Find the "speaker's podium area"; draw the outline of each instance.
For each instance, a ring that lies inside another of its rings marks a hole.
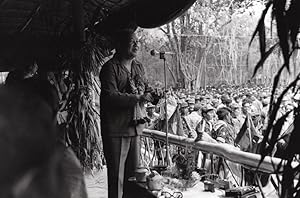
[[[261,198],[262,196],[260,191],[258,187],[251,186],[237,187],[233,187],[231,188],[227,187],[220,183],[208,180],[203,181],[199,181],[189,187],[185,188],[176,188],[169,184],[168,183],[168,179],[161,177],[166,181],[165,185],[158,186],[162,184],[156,184],[145,182],[139,182],[135,180],[128,181],[130,182],[125,186],[129,193],[128,197],[135,198],[193,198],[197,197],[214,198],[226,197],[237,198]],[[155,187],[159,189],[150,189]],[[267,196],[270,197],[275,197],[273,196]]]
[[[136,171],[134,177],[131,177],[125,186],[131,197],[152,197],[167,198],[218,197],[248,197],[257,198],[262,197],[262,193],[267,197],[278,197],[275,189],[277,181],[275,176],[271,174],[272,166],[281,159],[266,157],[257,170],[256,169],[260,159],[260,155],[251,153],[243,152],[228,145],[218,144],[201,141],[195,143],[192,139],[175,135],[169,134],[168,138],[169,148],[166,152],[165,133],[158,131],[145,129],[142,137],[141,150],[141,166]]]

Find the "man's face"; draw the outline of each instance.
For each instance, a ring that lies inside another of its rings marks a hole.
[[[188,108],[186,107],[185,107],[181,108],[182,115],[183,114],[185,115],[188,114]]]
[[[245,114],[250,112],[251,108],[251,104],[249,103],[245,103],[243,106],[243,111]]]
[[[261,116],[259,115],[255,115],[251,116],[252,118],[252,119],[254,126],[258,126],[259,123],[261,119]]]
[[[234,108],[233,111],[233,116],[234,118],[238,117],[241,113],[241,109],[239,108]]]
[[[154,113],[155,109],[154,107],[150,107],[152,108],[147,108],[148,115],[149,114],[153,115],[152,114]]]
[[[125,53],[127,57],[128,55],[128,58],[135,58],[137,55],[139,48],[139,41],[136,35],[134,33],[129,39],[127,44],[124,47]]]
[[[190,112],[192,112],[194,110],[194,106],[196,105],[193,104],[189,104],[189,108],[188,106]]]
[[[208,120],[212,120],[215,116],[215,111],[211,110],[210,110],[205,114],[207,115],[205,115]]]

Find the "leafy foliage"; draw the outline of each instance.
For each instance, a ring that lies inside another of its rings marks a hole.
[[[287,160],[282,164],[284,169],[282,176],[282,180],[278,178],[281,184],[280,196],[285,198],[288,197],[300,197],[300,192],[299,190],[300,184],[299,180],[294,179],[299,177],[299,165],[294,166],[295,159],[299,159],[299,155],[300,153],[296,142],[298,142],[300,137],[299,136],[299,103],[293,112],[289,112],[280,118],[277,118],[277,114],[283,98],[286,93],[290,90],[297,92],[299,88],[297,85],[300,79],[300,74],[297,75],[293,82],[290,83],[282,92],[278,97],[274,97],[284,68],[290,71],[290,60],[293,54],[297,52],[298,40],[300,24],[299,18],[300,2],[296,0],[292,0],[288,1],[284,0],[269,0],[264,11],[252,38],[258,34],[260,40],[261,58],[256,66],[255,73],[258,69],[258,68],[263,66],[263,64],[275,47],[275,45],[270,48],[268,52],[265,52],[266,46],[264,21],[266,17],[266,12],[272,7],[272,20],[275,20],[276,24],[278,38],[282,56],[284,61],[282,66],[279,69],[274,79],[269,114],[269,122],[262,144],[262,148],[261,152],[263,156],[262,159],[267,155],[272,155],[280,138],[280,132],[285,120],[289,113],[294,113],[294,123],[293,121],[294,128],[291,133],[291,137],[286,150]]]
[[[100,67],[104,62],[105,58],[109,55],[108,48],[101,48],[99,40],[102,38],[95,37],[86,42],[82,47],[79,54],[79,58],[80,64],[76,65],[80,68],[75,68],[71,71],[70,76],[74,85],[71,89],[69,97],[67,100],[67,110],[69,112],[67,119],[67,131],[68,143],[73,147],[84,167],[89,167],[93,164],[92,160],[93,152],[101,152],[101,141],[99,125],[99,109],[97,110],[93,104],[92,97],[92,91],[99,96],[99,86],[96,82],[95,77],[99,75]]]
[[[148,39],[142,41],[142,50],[146,51],[148,46],[153,46],[149,48],[164,51],[172,51],[176,55],[167,56],[167,60],[169,68],[168,74],[169,78],[168,84],[180,82],[186,88],[191,88],[192,83],[194,90],[209,84],[217,84],[219,80],[232,84],[242,84],[252,76],[252,68],[246,68],[247,45],[251,37],[250,35],[255,27],[257,18],[259,17],[259,10],[263,10],[263,4],[258,0],[244,2],[234,1],[198,1],[183,15],[174,21],[164,26],[160,27],[157,31],[151,30],[146,32]],[[146,66],[149,65],[146,69],[150,74],[161,73],[163,71],[157,72],[159,69],[154,59],[149,58],[149,52],[147,53],[142,53],[141,57]],[[248,61],[252,66],[256,60],[259,59],[259,50],[256,49],[256,42],[258,39],[254,38],[251,50],[251,56]],[[270,71],[269,66],[263,69],[264,77],[268,73],[275,73]],[[276,44],[268,38],[267,38],[267,43]],[[273,59],[267,64],[277,64]],[[163,78],[156,77],[157,80],[163,81]],[[274,59],[276,59],[275,55],[269,54]],[[279,47],[274,47],[275,52]],[[271,30],[267,29],[266,34]]]
[[[96,167],[101,168],[102,162],[98,160],[103,159],[102,146],[102,142],[100,134],[99,98],[100,92],[100,86],[97,79],[98,78],[100,69],[104,62],[106,57],[110,55],[108,39],[94,34],[89,34],[86,41],[77,52],[72,51],[63,55],[61,64],[66,70],[62,72],[55,72],[52,78],[59,92],[61,100],[60,115],[60,126],[65,135],[66,144],[72,147],[84,168],[92,168]]]

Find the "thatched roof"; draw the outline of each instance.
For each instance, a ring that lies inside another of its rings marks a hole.
[[[76,30],[92,27],[95,27],[96,32],[101,33],[125,26],[129,24],[147,28],[153,28],[164,24],[175,18],[182,13],[193,4],[195,0],[71,0],[0,0],[0,70],[4,71],[13,69],[18,66],[23,59],[22,57],[34,56],[50,64],[54,64],[52,55],[57,54],[59,50],[64,50],[65,47],[70,48],[78,40],[76,37]]]

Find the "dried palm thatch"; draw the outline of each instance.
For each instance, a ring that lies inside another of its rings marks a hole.
[[[289,142],[286,149],[286,155],[287,163],[282,165],[284,169],[282,173],[282,178],[278,177],[281,186],[278,190],[281,198],[300,197],[300,183],[299,178],[300,172],[299,165],[295,167],[291,165],[293,161],[298,160],[299,162],[300,147],[297,145],[300,139],[300,114],[299,116],[300,109],[299,105],[292,112],[288,112],[277,120],[277,116],[280,105],[284,96],[289,90],[298,91],[299,87],[297,85],[300,79],[300,74],[297,75],[293,82],[292,81],[276,99],[275,94],[279,83],[281,74],[285,69],[290,72],[290,57],[299,50],[300,14],[300,0],[268,0],[265,8],[259,21],[256,29],[253,34],[250,44],[250,46],[254,38],[254,37],[258,35],[259,39],[261,58],[255,67],[254,74],[255,75],[259,68],[262,67],[264,62],[275,49],[279,47],[279,49],[284,61],[278,72],[274,78],[273,84],[272,95],[270,103],[269,116],[269,122],[263,139],[261,152],[263,156],[261,162],[266,155],[272,155],[280,138],[280,132],[286,118],[290,113],[294,114],[294,125]],[[266,31],[265,22],[266,14],[270,9],[272,13],[272,25],[276,27],[278,42],[269,47],[266,41]],[[275,173],[279,173],[277,169]]]
[[[68,90],[69,94],[66,100],[65,106],[67,111],[69,112],[67,118],[66,127],[67,143],[73,148],[80,160],[83,166],[89,168],[93,168],[93,157],[94,153],[102,153],[102,143],[100,135],[100,130],[98,126],[99,118],[99,110],[95,107],[93,99],[92,92],[99,95],[99,86],[94,78],[98,76],[101,66],[104,62],[105,57],[109,55],[108,47],[101,46],[105,40],[99,41],[99,37],[93,37],[83,45],[79,52],[79,64],[73,67],[75,69],[70,70],[70,74],[68,77],[72,83]]]
[[[59,62],[58,58],[62,52],[72,49],[76,46],[79,41],[76,37],[77,32],[83,33],[84,28],[88,29],[95,24],[105,20],[114,13],[135,2],[131,0],[111,0],[107,1],[101,0],[77,0],[73,1],[61,0],[0,0],[0,38],[1,42],[0,53],[0,66],[3,71],[12,69],[17,67],[21,67],[22,61],[17,61],[30,56],[34,58],[43,69],[48,70],[52,70]]]
[[[73,49],[78,43],[78,34],[83,37],[91,28],[96,29],[97,33],[103,34],[114,29],[125,27],[129,25],[136,27],[156,27],[164,24],[176,18],[191,6],[196,0],[176,0],[176,4],[171,0],[105,0],[75,0],[73,1],[63,0],[0,0],[0,71],[6,71],[21,67],[23,61],[16,61],[16,57],[25,58],[31,55],[43,69],[50,70],[59,62],[58,58],[61,52],[66,50]]]

